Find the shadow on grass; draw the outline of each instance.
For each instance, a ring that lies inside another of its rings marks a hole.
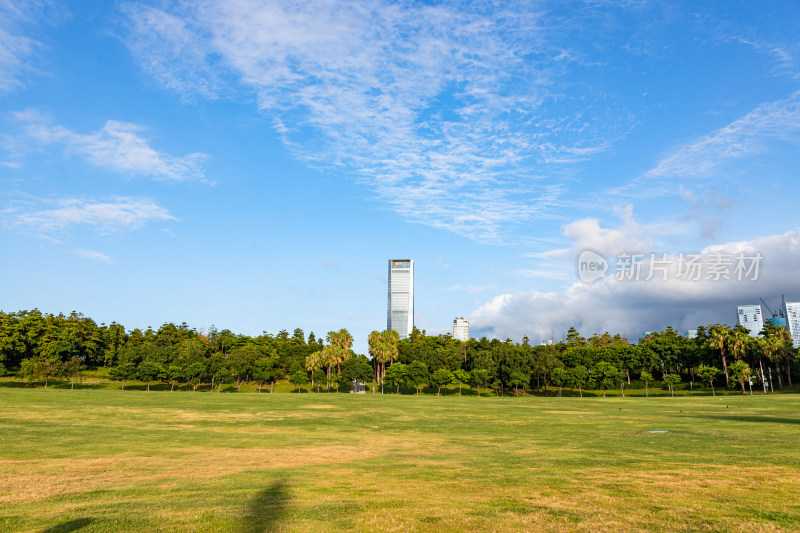
[[[284,514],[288,503],[287,485],[285,481],[279,480],[257,493],[248,505],[241,530],[242,533],[262,533],[276,530],[280,520]]]
[[[67,533],[79,530],[91,524],[94,520],[93,518],[80,518],[61,523],[44,530],[40,533]]]
[[[757,416],[747,415],[743,416],[729,415],[691,415],[697,418],[702,418],[727,421],[738,422],[770,423],[781,424],[800,424],[800,418],[795,419],[791,418],[782,418],[767,416]]]

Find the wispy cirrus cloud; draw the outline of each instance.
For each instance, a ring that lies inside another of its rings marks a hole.
[[[115,197],[108,201],[100,201],[71,198],[52,200],[30,198],[18,202],[2,211],[3,218],[7,226],[21,230],[30,231],[49,237],[56,235],[77,226],[91,227],[101,233],[112,233],[139,229],[149,222],[177,221],[167,210],[148,198]]]
[[[745,115],[705,136],[679,147],[656,163],[652,168],[626,185],[613,190],[611,194],[635,197],[651,197],[678,194],[694,198],[697,180],[718,180],[727,174],[721,170],[731,170],[731,166],[751,157],[763,155],[784,145],[800,145],[800,90],[783,99],[760,105]],[[690,189],[676,185],[689,182],[693,183]]]
[[[6,92],[19,87],[23,84],[20,78],[25,72],[34,70],[29,63],[30,58],[34,56],[42,46],[40,42],[34,35],[41,24],[47,24],[64,16],[63,8],[59,8],[55,3],[45,0],[21,0],[9,1],[0,2],[0,92]]]
[[[706,176],[715,175],[719,166],[733,160],[760,153],[768,149],[764,141],[768,139],[776,139],[800,144],[800,90],[784,99],[760,105],[746,115],[694,142],[681,147],[672,154],[663,159],[652,169],[645,173],[646,178]]]
[[[480,4],[409,4],[374,1],[344,4],[330,0],[308,4],[274,1],[204,2],[175,2],[167,8],[135,3],[123,4],[128,20],[125,42],[145,72],[181,96],[214,98],[243,90],[256,96],[260,110],[272,118],[275,129],[297,157],[313,165],[343,169],[368,185],[382,201],[411,220],[485,241],[503,240],[504,227],[525,224],[562,200],[562,188],[545,177],[545,170],[581,160],[606,149],[610,142],[628,127],[595,104],[608,95],[565,95],[552,83],[575,61],[562,44],[552,42],[556,31],[573,34],[542,19],[545,13],[518,4],[507,9]]]
[[[141,135],[145,128],[136,124],[111,120],[107,121],[100,130],[89,133],[78,133],[60,125],[52,124],[50,120],[34,109],[21,112],[13,113],[13,117],[22,129],[21,136],[16,137],[11,146],[18,158],[33,145],[60,145],[69,154],[82,157],[91,164],[100,168],[133,176],[139,176],[159,180],[187,181],[192,180],[205,180],[205,171],[203,167],[208,158],[207,154],[195,153],[177,157],[154,149],[148,140]]]
[[[114,260],[107,255],[97,251],[86,249],[73,249],[72,253],[79,256],[90,260],[102,262],[108,264],[113,264]]]

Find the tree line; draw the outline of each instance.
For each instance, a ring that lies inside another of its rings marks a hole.
[[[225,384],[254,384],[258,391],[284,378],[297,387],[310,384],[311,390],[338,391],[343,383],[371,382],[382,391],[400,393],[402,386],[418,393],[423,385],[439,393],[444,386],[468,386],[504,394],[573,389],[582,395],[585,389],[637,388],[664,387],[671,391],[684,386],[735,387],[744,393],[747,385],[768,388],[791,386],[797,354],[787,329],[767,323],[759,337],[751,337],[745,328],[719,325],[698,328],[696,338],[681,337],[672,327],[645,335],[635,345],[619,335],[604,333],[585,338],[573,327],[559,343],[533,346],[526,337],[520,343],[482,338],[461,342],[448,335],[431,336],[415,328],[409,338],[401,340],[395,331],[374,331],[368,336],[369,357],[353,352],[353,336],[345,329],[328,332],[323,339],[300,329],[250,337],[213,327],[206,331],[168,322],[157,329],[127,329],[118,323],[100,324],[78,313],[51,315],[35,310],[0,314],[0,374],[9,371],[31,381],[73,380],[87,367],[107,367],[110,378],[121,382],[123,390],[127,381],[157,382],[196,389],[203,384],[219,392]]]

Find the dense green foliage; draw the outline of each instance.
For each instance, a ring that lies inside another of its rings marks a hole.
[[[99,324],[81,314],[51,315],[35,310],[0,314],[0,372],[8,368],[29,381],[47,383],[53,380],[74,379],[83,366],[109,368],[108,376],[124,385],[127,381],[158,382],[195,389],[205,384],[219,391],[224,383],[255,384],[259,392],[263,386],[287,377],[298,389],[308,381],[312,390],[338,391],[340,386],[375,380],[382,390],[385,383],[399,393],[403,385],[418,392],[424,384],[438,392],[449,384],[468,384],[479,390],[492,389],[498,394],[521,394],[527,391],[570,388],[599,390],[664,387],[672,392],[690,383],[690,387],[737,386],[743,392],[751,385],[764,388],[774,378],[779,389],[792,383],[792,365],[798,355],[785,328],[767,325],[759,338],[751,338],[744,329],[717,325],[698,329],[698,337],[691,339],[678,335],[672,328],[646,335],[635,346],[619,335],[597,334],[587,339],[572,327],[563,341],[552,345],[532,346],[525,337],[520,343],[482,338],[461,342],[448,335],[430,336],[416,329],[409,338],[401,340],[395,331],[372,332],[369,337],[370,359],[352,352],[353,336],[345,329],[328,332],[324,341],[299,329],[251,337],[212,327],[208,332],[170,323],[154,329],[128,331],[118,323]]]

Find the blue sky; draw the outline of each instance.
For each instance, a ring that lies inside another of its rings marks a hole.
[[[0,308],[84,313],[100,321],[143,327],[173,321],[255,334],[299,327],[319,334],[346,326],[356,336],[356,348],[365,352],[368,331],[385,327],[387,258],[416,259],[416,325],[432,333],[448,332],[455,315],[470,318],[475,336],[558,338],[573,324],[588,334],[609,329],[637,336],[643,330],[733,321],[735,302],[800,298],[800,216],[797,209],[800,160],[800,5],[796,2],[730,2],[717,5],[628,1],[488,3],[430,2],[299,3],[258,1],[56,2],[25,0],[0,3],[0,233],[5,253]],[[624,251],[677,255],[721,249],[764,256],[760,279],[747,282],[618,283],[610,276],[588,286],[575,277],[575,258],[587,247],[611,258]]]

